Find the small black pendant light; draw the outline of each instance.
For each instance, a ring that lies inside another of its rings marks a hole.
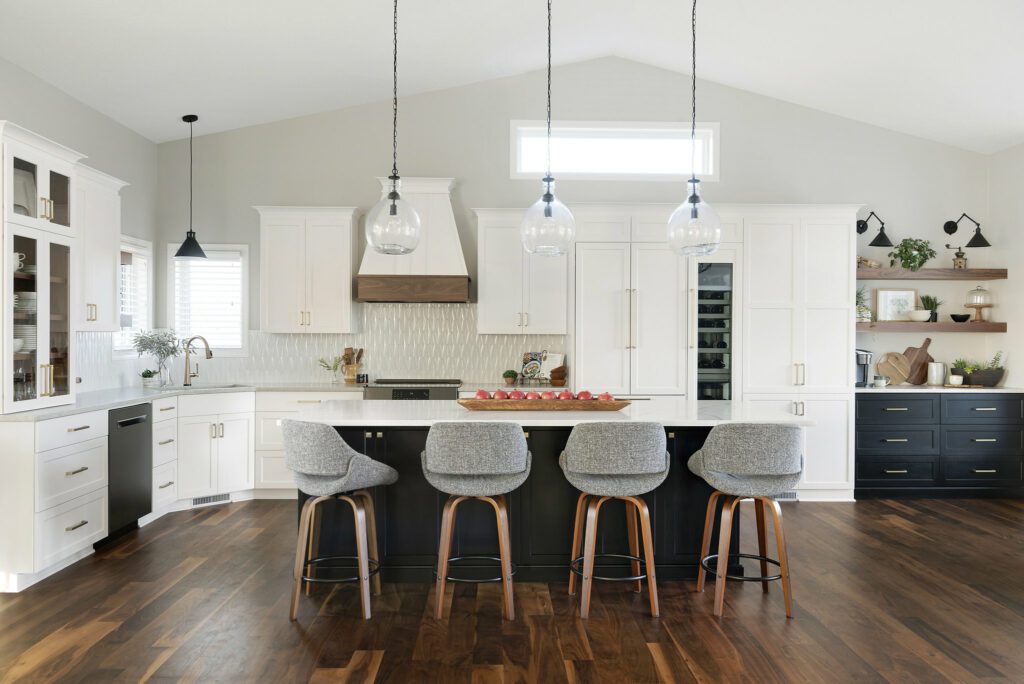
[[[182,117],[183,122],[188,123],[190,131],[189,140],[189,221],[187,234],[185,239],[173,258],[181,260],[206,259],[206,255],[197,240],[193,228],[193,125],[198,119],[198,115],[190,114]]]
[[[856,221],[856,229],[858,234],[862,234],[868,230],[870,219],[874,218],[879,222],[880,226],[878,234],[872,240],[868,245],[875,247],[890,247],[894,246],[890,239],[885,232],[885,223],[873,210],[866,219]]]

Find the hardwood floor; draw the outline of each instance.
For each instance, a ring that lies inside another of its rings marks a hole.
[[[356,586],[323,587],[302,598],[298,623],[288,621],[290,575],[295,539],[295,504],[291,501],[254,501],[173,514],[18,595],[0,595],[0,681],[374,681],[558,682],[825,681],[1022,681],[1024,670],[1024,500],[874,500],[850,504],[783,504],[792,567],[795,619],[786,620],[778,583],[765,595],[758,583],[729,583],[723,619],[712,617],[713,593],[695,593],[693,582],[660,582],[661,619],[650,618],[646,595],[615,584],[595,584],[590,621],[579,620],[565,584],[515,584],[516,621],[503,622],[501,585],[455,585],[447,599],[444,621],[433,620],[433,585],[383,584],[383,595],[374,599],[372,621],[361,620]],[[753,509],[744,503],[745,541],[755,542]]]

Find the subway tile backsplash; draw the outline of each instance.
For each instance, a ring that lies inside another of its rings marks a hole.
[[[250,331],[248,355],[244,357],[217,356],[209,361],[200,358],[200,376],[196,384],[257,383],[305,383],[328,382],[332,376],[318,366],[318,358],[339,355],[346,346],[365,348],[362,371],[373,378],[392,377],[434,377],[459,378],[469,383],[500,382],[501,372],[509,368],[519,369],[523,351],[548,351],[564,353],[566,338],[561,335],[478,335],[476,331],[477,304],[363,304],[361,333],[345,335],[319,334],[278,334]],[[149,359],[113,358],[111,333],[78,333],[75,374],[82,379],[78,392],[141,384],[137,373],[152,364]],[[184,362],[179,356],[171,365],[172,381],[180,385]]]

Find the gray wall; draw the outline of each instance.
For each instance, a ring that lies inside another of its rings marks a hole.
[[[8,120],[86,155],[85,164],[130,183],[122,192],[123,233],[153,241],[157,234],[155,217],[157,198],[157,145],[20,68],[0,59],[0,119]]]
[[[995,307],[993,311],[996,320],[1005,320],[1008,324],[1008,334],[990,336],[988,351],[989,356],[1000,350],[1004,351],[1007,370],[1005,384],[1012,386],[1024,386],[1024,289],[1024,274],[1020,271],[1024,263],[1024,239],[1021,228],[1024,223],[1024,144],[991,156],[990,173],[990,185],[991,225],[985,227],[985,235],[997,249],[1000,265],[1009,268],[1008,280],[991,283]]]
[[[698,119],[721,122],[721,180],[705,189],[710,202],[863,203],[881,213],[893,238],[913,236],[945,241],[941,223],[965,210],[985,221],[987,202],[987,157],[713,83],[701,82],[698,89]],[[196,225],[201,242],[251,243],[251,325],[258,328],[258,223],[253,204],[355,205],[367,210],[380,197],[376,178],[390,170],[390,102],[382,102],[196,138]],[[454,205],[470,274],[476,277],[476,230],[470,209],[478,207],[526,207],[537,199],[539,181],[509,179],[509,119],[542,119],[544,112],[544,73],[533,73],[402,98],[400,111],[399,170],[406,176],[455,176]],[[555,68],[553,104],[555,119],[685,121],[689,111],[689,79],[684,75],[617,58],[604,58]],[[158,222],[163,242],[181,241],[187,214],[187,140],[160,144]],[[558,188],[564,202],[680,202],[683,188],[677,183],[565,181]],[[166,295],[160,290],[156,309],[162,322]],[[864,255],[884,256],[885,251],[864,247]],[[860,237],[865,246],[871,234]]]

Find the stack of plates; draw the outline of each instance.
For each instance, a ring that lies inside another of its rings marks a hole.
[[[15,310],[20,311],[33,312],[37,310],[37,293],[33,292],[21,292],[17,294],[17,299],[15,303]]]
[[[14,339],[23,340],[23,346],[21,351],[26,352],[30,352],[35,350],[37,346],[37,330],[35,325],[25,325],[15,324],[13,327],[13,335]]]

